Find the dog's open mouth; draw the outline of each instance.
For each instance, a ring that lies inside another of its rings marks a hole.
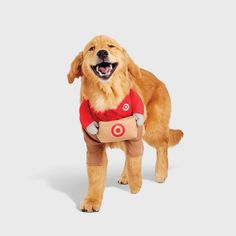
[[[111,63],[107,62],[103,62],[101,63],[100,63],[94,66],[91,66],[91,67],[96,75],[100,78],[104,80],[108,80],[111,76],[115,70],[118,64],[119,63]]]

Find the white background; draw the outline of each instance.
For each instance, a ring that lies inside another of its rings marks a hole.
[[[236,179],[235,132],[235,88],[236,72],[235,1],[119,1],[8,1],[0,2],[0,77],[1,81],[0,92],[1,117],[0,128],[1,147],[0,152],[0,197],[1,235],[99,235],[145,234],[152,235],[235,235],[235,183]],[[78,206],[86,193],[87,183],[85,159],[85,148],[78,119],[79,93],[80,81],[68,86],[66,77],[71,61],[90,39],[97,34],[110,35],[123,45],[137,64],[155,73],[167,86],[171,95],[173,108],[171,128],[182,128],[186,135],[180,144],[169,151],[169,176],[165,184],[154,183],[155,150],[146,145],[143,160],[143,186],[141,192],[136,195],[129,194],[128,186],[119,186],[117,180],[122,170],[124,159],[123,153],[118,150],[110,150],[107,186],[101,211],[95,214],[86,214],[79,211]]]

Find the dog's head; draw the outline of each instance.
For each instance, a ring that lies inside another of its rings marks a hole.
[[[71,64],[71,68],[68,74],[68,79],[69,83],[73,83],[74,79],[82,76],[86,79],[92,80],[101,83],[106,83],[116,78],[116,74],[117,75],[127,76],[129,72],[133,77],[140,77],[140,71],[139,67],[135,64],[124,49],[114,40],[109,37],[105,36],[97,36],[90,41],[85,47],[83,51],[78,54]]]

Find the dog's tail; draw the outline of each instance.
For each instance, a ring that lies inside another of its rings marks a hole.
[[[169,140],[168,145],[169,147],[177,145],[180,141],[184,134],[181,130],[177,129],[178,130],[170,129],[169,132]]]

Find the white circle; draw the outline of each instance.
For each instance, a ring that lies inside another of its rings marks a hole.
[[[129,104],[125,103],[123,106],[123,110],[126,111],[130,110],[129,109]]]
[[[114,130],[114,132],[116,135],[120,135],[122,133],[122,129],[120,127],[116,127]]]

